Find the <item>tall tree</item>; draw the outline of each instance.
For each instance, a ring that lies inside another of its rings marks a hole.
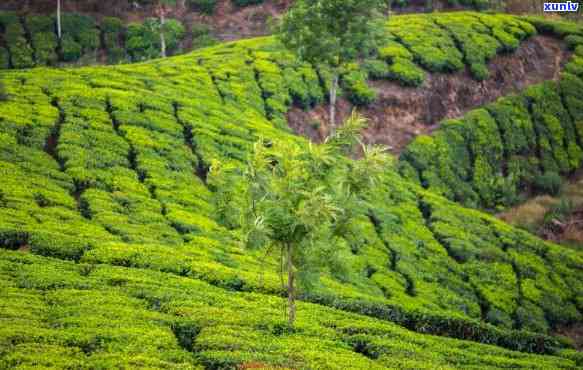
[[[348,160],[344,156],[359,139],[359,134],[366,121],[354,112],[346,123],[322,145],[302,145],[288,141],[277,141],[265,145],[262,141],[255,145],[254,152],[242,174],[244,181],[229,181],[227,166],[215,163],[211,166],[210,183],[223,189],[219,196],[228,196],[219,202],[225,212],[225,199],[233,203],[230,208],[239,210],[243,208],[242,221],[248,247],[278,248],[281,258],[281,273],[287,275],[288,325],[293,328],[296,316],[296,279],[305,287],[314,284],[322,268],[342,266],[335,257],[339,249],[337,239],[345,234],[356,210],[364,210],[364,195],[384,170],[388,160],[383,148],[377,147],[365,149],[363,158],[357,161]],[[243,199],[239,203],[233,202],[233,195],[243,193]],[[225,191],[225,185],[231,183],[239,186]]]
[[[330,105],[330,122],[333,132],[335,128],[335,114],[337,93],[341,68],[347,63],[356,60],[376,47],[384,30],[379,24],[381,11],[385,6],[385,0],[297,0],[283,18],[279,31],[279,38],[285,46],[296,54],[300,60],[319,66],[323,65],[330,69],[329,93]]]

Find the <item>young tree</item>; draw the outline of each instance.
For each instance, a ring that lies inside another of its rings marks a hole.
[[[335,127],[335,111],[338,86],[341,69],[346,63],[356,60],[376,47],[384,31],[384,27],[379,24],[380,12],[385,6],[385,0],[297,0],[283,18],[279,31],[279,38],[285,46],[296,54],[300,60],[309,62],[317,66],[323,65],[329,68],[331,72],[329,91],[330,105],[330,123],[333,132]]]
[[[233,194],[245,194],[238,204],[232,204],[231,209],[243,209],[242,221],[246,244],[250,247],[276,248],[280,251],[282,272],[287,274],[288,326],[293,327],[296,316],[296,279],[304,286],[313,285],[323,267],[341,266],[334,257],[338,250],[337,238],[345,234],[355,212],[366,209],[364,195],[384,170],[388,159],[382,148],[365,149],[363,158],[355,162],[342,155],[348,153],[359,138],[358,134],[365,124],[365,120],[354,112],[346,123],[323,145],[302,145],[289,141],[276,141],[268,144],[257,142],[247,166],[242,173],[243,181],[228,181],[228,169],[215,162],[211,168],[210,183],[224,186],[229,183],[243,184],[244,189],[237,188],[222,192],[221,201],[224,210],[225,203],[233,202]]]

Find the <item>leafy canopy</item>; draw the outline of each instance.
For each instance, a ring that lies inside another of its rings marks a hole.
[[[377,46],[383,35],[385,27],[379,24],[382,20],[379,10],[383,8],[385,2],[381,0],[298,0],[284,17],[279,30],[279,38],[288,49],[295,51],[300,59],[316,64],[322,63],[333,67],[337,67],[360,56],[369,52]]]
[[[284,254],[290,245],[294,248],[291,257],[303,287],[308,287],[317,281],[318,274],[322,268],[329,267],[339,273],[343,271],[336,238],[343,236],[355,214],[369,209],[365,202],[366,194],[387,167],[389,159],[382,147],[363,147],[363,158],[355,161],[345,157],[359,141],[359,133],[365,125],[365,120],[354,112],[349,120],[323,145],[303,144],[287,141],[257,142],[246,168],[237,170],[239,181],[235,181],[227,174],[236,168],[215,162],[211,168],[210,185],[219,192],[217,208],[223,220],[228,220],[229,227],[234,225],[233,215],[239,210],[245,210],[238,215],[247,246],[251,248],[279,248]],[[244,181],[240,181],[240,176],[244,176]],[[240,198],[235,194],[244,194]]]

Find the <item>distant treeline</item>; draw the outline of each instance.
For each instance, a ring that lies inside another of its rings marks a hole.
[[[110,63],[131,62],[146,60],[160,56],[160,22],[154,18],[147,18],[144,22],[125,25],[120,18],[104,17],[100,22],[89,16],[73,13],[63,13],[62,18],[62,38],[58,38],[55,15],[33,15],[21,16],[13,12],[2,12],[0,16],[0,69],[15,68],[28,68],[38,66],[53,66],[63,63],[91,64],[98,61]],[[188,32],[180,21],[173,19],[167,19],[164,25],[167,51],[169,55],[180,53],[182,43],[186,36],[192,36],[194,46],[205,46],[211,44],[213,41],[206,26],[195,24]]]

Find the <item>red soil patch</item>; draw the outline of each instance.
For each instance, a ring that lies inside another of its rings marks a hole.
[[[488,104],[501,96],[520,91],[530,85],[557,78],[569,55],[561,42],[556,39],[544,36],[535,36],[523,43],[515,53],[496,56],[489,64],[490,78],[481,82],[474,80],[467,70],[451,74],[432,73],[428,75],[423,85],[418,88],[407,88],[390,81],[372,81],[370,85],[378,91],[378,98],[372,105],[358,109],[369,119],[369,127],[363,132],[366,143],[388,145],[393,153],[398,154],[417,135],[431,133],[443,119],[460,117],[470,110]],[[320,142],[329,134],[328,115],[328,107],[324,105],[307,112],[295,107],[288,114],[288,123],[295,132],[308,137],[316,142]],[[338,123],[346,119],[352,108],[348,102],[340,100],[339,106]],[[319,128],[314,122],[321,122]]]

